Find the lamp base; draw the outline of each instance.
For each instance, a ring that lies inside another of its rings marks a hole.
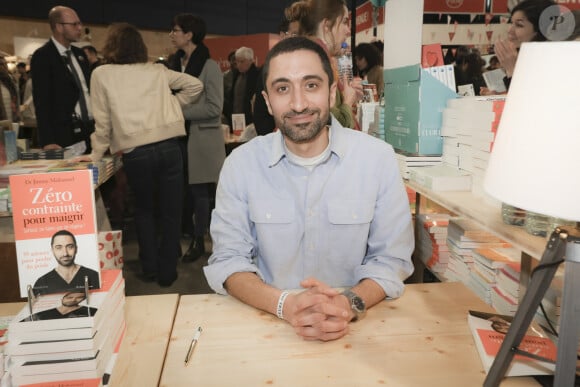
[[[535,270],[523,299],[516,313],[506,336],[484,382],[485,387],[499,386],[500,381],[504,376],[545,294],[551,283],[559,264],[566,258],[563,299],[561,309],[561,320],[554,386],[573,386],[575,377],[580,325],[580,301],[578,297],[580,293],[580,230],[574,229],[567,231],[557,228],[551,234],[540,262]]]

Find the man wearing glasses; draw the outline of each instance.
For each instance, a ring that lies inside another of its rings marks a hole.
[[[63,148],[84,140],[90,153],[90,135],[94,130],[94,123],[90,109],[89,92],[89,64],[86,56],[82,49],[70,45],[80,39],[83,26],[77,14],[73,9],[62,6],[56,6],[50,10],[48,17],[52,35],[51,39],[44,45],[35,51],[31,60],[31,69],[34,75],[33,100],[36,111],[37,121],[38,139],[41,147],[46,150],[54,150]]]

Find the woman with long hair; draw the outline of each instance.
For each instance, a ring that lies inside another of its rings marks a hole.
[[[106,63],[93,70],[91,81],[91,101],[96,130],[91,136],[92,154],[79,158],[98,161],[109,148],[111,153],[122,153],[122,159],[129,185],[135,197],[135,219],[143,281],[157,280],[160,286],[170,286],[177,278],[176,266],[180,253],[180,236],[182,201],[174,199],[181,195],[183,187],[183,167],[178,137],[185,135],[182,107],[195,100],[202,91],[203,85],[199,80],[187,74],[171,71],[161,64],[148,63],[147,49],[139,31],[130,24],[121,23],[110,26],[102,53]]]
[[[314,39],[325,49],[331,60],[338,84],[338,91],[335,105],[330,111],[344,127],[355,128],[355,121],[352,109],[358,100],[363,96],[362,79],[356,76],[351,80],[338,77],[337,64],[337,59],[342,53],[343,44],[351,34],[348,10],[344,0],[306,0],[304,5],[307,9],[300,21],[300,34]]]

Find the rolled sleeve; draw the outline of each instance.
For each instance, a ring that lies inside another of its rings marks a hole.
[[[235,163],[230,156],[225,162],[222,169],[216,194],[216,203],[219,203],[212,213],[210,229],[213,241],[214,250],[208,261],[208,266],[204,267],[204,272],[209,285],[217,294],[228,294],[223,285],[228,277],[237,272],[253,272],[262,277],[252,259],[255,249],[255,239],[251,236],[247,199],[242,188],[244,183],[242,173],[235,170]]]
[[[391,167],[396,161],[392,151],[387,154],[383,169],[380,173],[380,185],[373,219],[370,228],[367,253],[362,264],[356,270],[354,279],[358,282],[366,278],[372,279],[381,286],[389,298],[396,298],[402,295],[404,288],[403,281],[411,275],[414,269],[411,258],[414,247],[414,237],[410,212],[406,192],[398,170]]]

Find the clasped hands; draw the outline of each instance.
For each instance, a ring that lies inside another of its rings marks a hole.
[[[348,333],[349,329],[349,323],[354,316],[354,312],[351,310],[349,302],[346,296],[322,282],[313,278],[303,280],[300,285],[306,289],[300,293],[290,294],[287,298],[284,305],[284,319],[292,325],[296,333],[306,340],[314,340],[329,341],[339,339]]]

